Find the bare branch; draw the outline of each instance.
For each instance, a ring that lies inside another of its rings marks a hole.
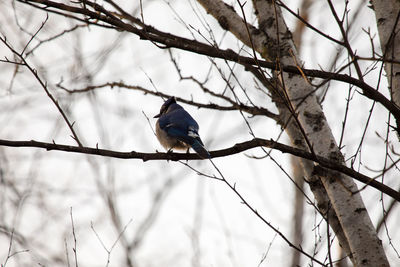
[[[223,106],[216,104],[212,103],[206,104],[199,103],[192,100],[187,100],[176,96],[177,101],[200,108],[204,108],[216,110],[227,111],[232,111],[241,110],[245,112],[255,116],[260,115],[268,117],[277,120],[279,119],[278,115],[271,112],[267,109],[260,107],[246,105],[241,103],[239,104],[233,101],[228,101],[232,106]],[[104,84],[88,86],[84,88],[80,89],[68,89],[59,84],[57,86],[62,89],[69,93],[80,93],[89,92],[93,90],[100,89],[106,87],[110,87],[111,89],[115,87],[127,89],[140,91],[150,95],[159,96],[164,99],[169,99],[172,95],[167,94],[160,92],[156,92],[146,88],[140,86],[134,85],[128,85],[121,82],[108,82]]]
[[[46,0],[18,0],[29,4],[36,3],[47,6],[46,11],[68,16],[69,12],[85,15],[91,19],[101,21],[117,28],[122,31],[127,31],[137,35],[142,39],[149,40],[155,43],[163,44],[167,48],[177,48],[195,53],[237,62],[243,65],[256,65],[254,58],[241,56],[230,49],[225,50],[214,47],[203,43],[160,31],[141,22],[142,30],[124,22],[120,19],[102,8],[96,12],[87,9]],[[363,81],[352,77],[346,74],[334,73],[319,70],[303,69],[299,70],[298,66],[289,66],[282,63],[279,67],[273,62],[269,62],[262,60],[257,60],[257,64],[261,67],[276,70],[280,69],[285,72],[301,75],[303,74],[310,77],[314,77],[345,82],[361,88],[365,96],[380,103],[393,114],[396,120],[400,121],[400,108],[394,103],[385,97],[385,96]],[[101,27],[104,25],[84,20],[82,20]],[[41,9],[45,7],[34,6]],[[106,12],[104,15],[98,11]],[[242,29],[246,32],[245,28]]]
[[[57,100],[54,97],[49,91],[48,89],[47,82],[42,81],[42,80],[39,76],[37,70],[32,67],[26,60],[22,53],[19,53],[7,42],[5,37],[0,37],[0,41],[2,41],[7,47],[10,51],[20,59],[24,66],[28,68],[28,69],[39,83],[46,93],[47,95],[54,104],[67,124],[73,135],[73,138],[81,148],[82,144],[79,139],[74,129],[73,128],[73,123],[70,122],[67,117]],[[43,23],[40,29],[42,28],[44,24]],[[37,31],[36,34],[38,33]]]
[[[354,170],[332,160],[317,156],[309,152],[273,141],[259,138],[255,138],[252,140],[236,144],[229,148],[214,151],[210,151],[211,158],[222,157],[235,154],[257,147],[266,147],[276,149],[284,153],[288,153],[306,159],[313,161],[321,166],[315,166],[315,172],[319,175],[324,176],[328,174],[324,168],[343,173],[364,183],[369,185],[394,198],[400,202],[400,193],[385,185]],[[119,152],[110,150],[86,147],[81,147],[34,141],[20,141],[0,140],[0,146],[19,147],[33,147],[59,151],[96,155],[124,159],[140,159],[144,161],[155,160],[169,160],[173,161],[186,160],[201,160],[202,158],[196,154],[184,153],[176,153],[172,152],[166,153],[147,153],[131,151],[132,152]]]

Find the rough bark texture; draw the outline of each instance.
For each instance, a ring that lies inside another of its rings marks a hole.
[[[334,213],[332,217],[337,217],[339,224],[334,227],[334,221],[328,219],[340,242],[343,247],[348,246],[347,252],[355,266],[389,266],[387,259],[382,246],[363,203],[360,194],[351,194],[358,190],[353,180],[346,176],[335,172],[328,172],[318,179],[312,174],[313,164],[302,160],[305,174],[311,184],[315,184],[316,188],[311,187],[320,207],[325,208],[328,214]],[[285,65],[294,65],[300,61],[290,33],[282,17],[280,8],[274,5],[272,1],[253,1],[258,19],[259,29],[251,26],[246,27],[243,21],[238,15],[233,8],[221,1],[211,0],[198,0],[210,14],[214,16],[224,29],[228,30],[249,47],[253,47],[264,58],[273,62],[279,62]],[[306,137],[301,139],[290,128],[285,128],[295,146],[312,148],[315,154],[343,163],[343,157],[340,152],[321,108],[313,91],[313,87],[301,76],[284,73],[275,73],[276,77],[280,79],[281,89],[286,91],[289,100],[294,110]],[[251,36],[252,44],[248,35],[248,29]]]
[[[378,1],[374,0],[372,2],[376,17],[377,25],[383,56],[384,59],[390,61],[385,63],[385,71],[387,75],[390,93],[392,101],[398,106],[400,106],[400,64],[392,64],[389,62],[400,61],[400,1],[394,0]],[[400,128],[400,122],[397,120],[397,127]]]

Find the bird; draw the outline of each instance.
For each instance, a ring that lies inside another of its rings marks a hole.
[[[176,99],[174,96],[167,99],[161,107],[159,114],[155,115],[154,118],[158,118],[156,125],[156,136],[162,146],[170,152],[174,149],[181,150],[189,150],[190,147],[203,159],[211,158],[210,154],[205,148],[203,143],[198,133],[199,129],[198,123],[193,118],[183,107],[176,103]]]

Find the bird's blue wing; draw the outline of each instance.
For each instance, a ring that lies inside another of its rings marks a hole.
[[[210,155],[204,147],[203,143],[198,133],[199,128],[197,123],[184,109],[180,109],[173,112],[166,114],[159,119],[160,128],[167,132],[169,136],[177,139],[191,146],[201,157],[209,159]]]
[[[168,135],[169,135],[176,138],[181,141],[191,146],[195,151],[195,152],[203,158],[209,158],[211,157],[208,151],[206,150],[200,137],[196,131],[189,129],[188,131],[184,131],[181,129],[170,126],[172,127],[167,127],[167,131]]]
[[[195,150],[195,152],[203,158],[209,158],[211,157],[209,153],[205,148],[204,145],[197,132],[197,129],[192,129],[190,126],[189,129],[184,131],[181,129],[170,126],[172,127],[167,127],[167,132],[168,134],[189,145]]]
[[[193,137],[189,136],[187,132],[187,130],[180,128],[177,127],[172,124],[168,125],[167,125],[165,129],[168,135],[177,139],[179,139],[178,140],[190,145],[194,142]]]

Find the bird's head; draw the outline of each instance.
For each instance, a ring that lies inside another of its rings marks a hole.
[[[174,96],[172,97],[170,97],[167,101],[163,102],[165,103],[161,106],[159,114],[155,115],[154,118],[158,118],[162,115],[166,113],[171,104],[176,103],[176,100]]]

